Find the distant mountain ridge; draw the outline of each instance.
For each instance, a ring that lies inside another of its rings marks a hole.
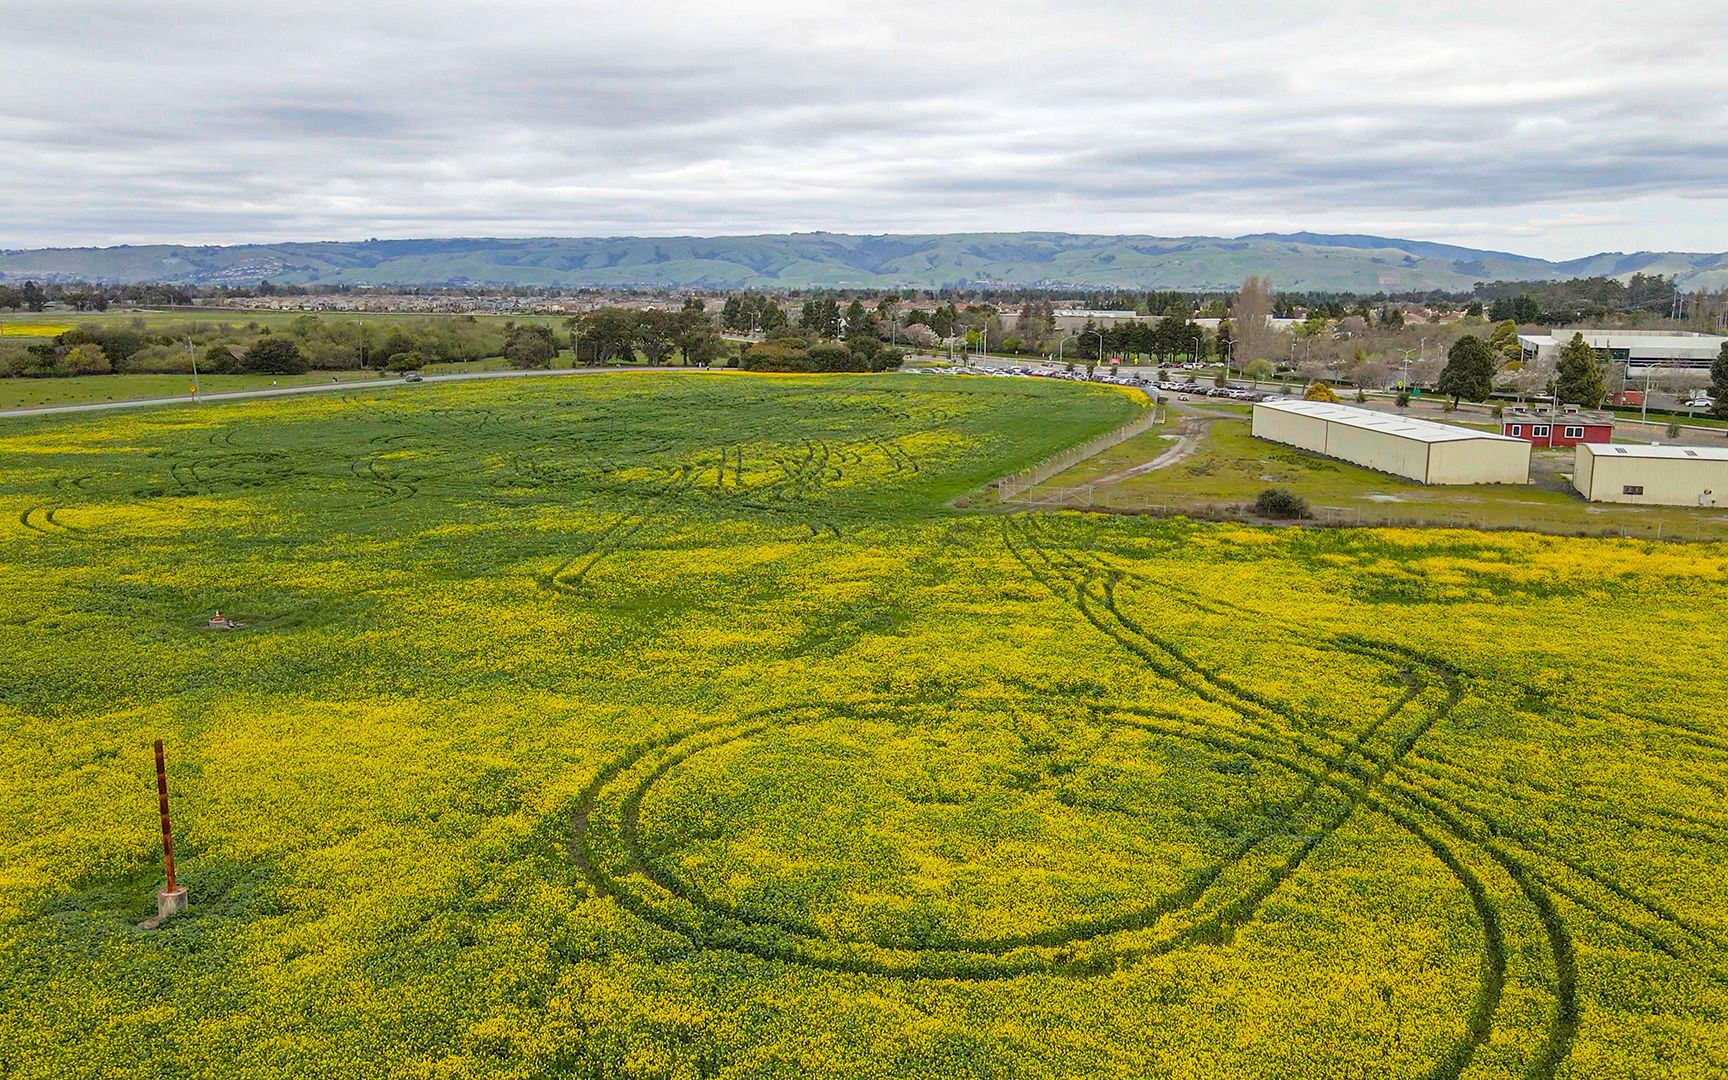
[[[1024,286],[1201,289],[1232,289],[1250,274],[1268,275],[1279,289],[1367,292],[1439,288],[1465,291],[1477,282],[1659,274],[1676,276],[1687,289],[1728,287],[1728,253],[1612,252],[1562,262],[1438,243],[1349,234],[1255,234],[1233,238],[1071,234],[1047,232],[861,235],[820,232],[753,236],[565,238],[467,238],[305,242],[219,246],[161,245],[0,250],[0,282],[26,279],[254,285],[265,279],[284,284],[594,286],[602,287],[835,288],[935,287],[984,283]]]

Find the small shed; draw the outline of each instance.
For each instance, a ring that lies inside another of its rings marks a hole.
[[[1573,486],[1589,501],[1637,504],[1710,507],[1728,504],[1728,448],[1711,448],[1664,445],[1610,445],[1582,443],[1575,447]]]

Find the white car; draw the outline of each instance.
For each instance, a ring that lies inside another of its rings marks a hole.
[[[1684,402],[1684,407],[1690,409],[1700,409],[1711,408],[1714,406],[1714,402],[1711,398],[1700,396]]]

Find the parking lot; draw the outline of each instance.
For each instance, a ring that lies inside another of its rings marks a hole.
[[[1100,367],[1089,375],[1083,370],[1068,371],[1063,366],[1028,364],[961,365],[940,363],[929,367],[911,367],[904,369],[907,373],[949,374],[982,377],[1010,377],[1047,378],[1135,387],[1162,393],[1209,397],[1249,403],[1263,401],[1279,396],[1273,393],[1228,386],[1220,387],[1205,383],[1173,379],[1161,381],[1139,372]]]

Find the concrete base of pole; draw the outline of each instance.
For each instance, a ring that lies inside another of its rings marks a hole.
[[[157,893],[157,922],[163,921],[174,915],[185,912],[189,906],[188,890],[181,885],[171,890],[165,889]]]

